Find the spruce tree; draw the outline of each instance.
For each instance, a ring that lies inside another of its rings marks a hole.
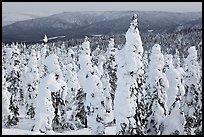
[[[84,101],[86,115],[87,119],[87,127],[91,129],[92,136],[93,135],[101,135],[105,134],[105,116],[104,103],[102,95],[102,84],[99,77],[95,74],[93,70],[93,66],[91,61],[90,50],[90,43],[86,37],[83,43],[82,44],[82,50],[80,55],[79,58],[80,69],[78,74],[80,77],[79,76],[79,81],[85,93],[85,103]]]
[[[117,69],[117,65],[116,63],[115,56],[117,53],[117,49],[113,46],[115,45],[114,40],[112,37],[109,41],[108,47],[106,53],[105,52],[106,61],[104,65],[104,70],[107,71],[110,79],[109,81],[111,88],[110,95],[111,93],[112,104],[115,102],[113,102],[116,89],[117,85],[116,86],[117,81],[117,77],[116,73]]]
[[[161,134],[169,135],[167,134],[174,135],[183,135],[184,133],[184,124],[185,122],[184,113],[181,105],[183,96],[185,91],[184,92],[184,87],[181,82],[181,77],[180,72],[176,69],[174,68],[172,58],[173,60],[173,56],[170,54],[168,54],[166,60],[168,68],[165,73],[167,78],[169,82],[169,88],[167,91],[167,95],[168,99],[167,101],[168,113],[163,122],[163,129],[165,130],[161,131]]]
[[[140,135],[144,134],[144,118],[145,112],[144,107],[143,78],[144,72],[143,68],[142,59],[143,50],[142,43],[139,32],[138,27],[137,16],[138,15],[134,14],[132,19],[131,24],[127,32],[126,33],[126,42],[124,48],[119,51],[117,56],[116,57],[116,63],[118,64],[117,77],[118,77],[116,93],[115,94],[114,105],[114,109],[116,121],[116,134],[129,135],[137,134]]]
[[[19,53],[20,55],[18,47],[14,43],[11,45],[12,49],[12,53],[10,66],[12,69],[8,76],[7,76],[6,80],[8,84],[7,89],[10,93],[11,94],[9,108],[10,112],[8,118],[8,126],[10,126],[17,125],[17,124],[19,121],[19,110],[20,92],[20,77],[19,66],[20,68]]]
[[[35,114],[35,109],[36,105],[35,104],[35,100],[37,95],[38,83],[39,77],[37,65],[37,61],[36,54],[35,50],[32,50],[30,55],[27,68],[25,74],[25,82],[24,82],[26,85],[26,111],[27,115],[31,118],[34,118]]]
[[[186,121],[185,128],[185,134],[190,135],[197,134],[201,134],[202,132],[202,127],[201,123],[202,115],[202,99],[201,94],[202,96],[201,85],[201,75],[199,63],[197,61],[197,51],[194,45],[188,49],[188,53],[189,53],[186,59],[185,58],[185,63],[187,66],[185,69],[186,76],[185,79],[185,93],[184,98],[185,96],[185,102],[184,109]]]
[[[147,93],[145,101],[146,111],[147,111],[146,114],[147,123],[145,129],[146,127],[146,134],[151,135],[156,135],[160,134],[162,121],[163,119],[166,115],[168,111],[166,103],[167,98],[166,91],[169,87],[169,84],[167,79],[165,75],[162,71],[164,66],[164,60],[163,55],[161,52],[161,48],[159,44],[155,44],[152,48],[150,57],[150,61],[147,74],[146,89]]]

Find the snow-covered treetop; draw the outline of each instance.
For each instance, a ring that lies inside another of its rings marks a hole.
[[[133,51],[138,53],[139,55],[140,53],[140,57],[143,53],[143,50],[141,38],[139,32],[137,25],[138,25],[137,20],[137,16],[135,13],[133,16],[133,19],[127,32],[126,33],[126,45],[125,47],[129,48],[130,51]]]
[[[84,73],[88,73],[85,71],[89,71],[93,72],[92,61],[91,63],[90,48],[90,42],[85,38],[84,42],[82,44],[82,50],[80,55],[79,56],[79,60],[80,68],[84,70]]]
[[[45,35],[43,40],[46,44],[48,41],[48,39],[46,35]]]
[[[32,82],[38,80],[39,76],[38,71],[38,63],[35,50],[31,50],[31,54],[30,54],[28,63],[26,71],[26,79],[25,83],[34,83]]]
[[[179,79],[180,81],[180,74],[178,70],[176,69],[172,69],[174,68],[167,70],[167,72],[165,73],[168,78],[170,87],[176,87],[178,84]]]
[[[173,63],[173,56],[171,54],[167,54],[165,57],[165,64],[167,68],[167,69],[174,68]]]
[[[171,107],[173,103],[176,99],[180,92],[181,96],[182,94],[183,96],[185,91],[181,88],[181,75],[177,69],[171,68],[169,69],[165,72],[167,78],[169,82],[169,89],[167,91],[167,97],[168,95],[167,104],[169,110],[170,108]]]
[[[10,58],[12,55],[12,49],[11,48],[7,48],[5,49],[6,53],[6,59],[10,59]]]
[[[45,67],[46,65],[49,73],[61,72],[60,67],[58,60],[58,56],[57,56],[54,54],[53,54],[49,56],[45,59],[44,63]]]
[[[161,46],[159,44],[155,44],[152,48],[152,53],[158,54],[156,53],[161,53]]]
[[[90,43],[87,36],[85,36],[84,43],[83,41],[81,48],[82,46],[83,52],[84,50],[86,54],[90,54],[91,53],[90,48]]]
[[[95,57],[97,57],[100,53],[101,51],[98,44],[96,48],[92,53],[92,56]]]
[[[12,49],[13,53],[14,54],[15,54],[19,55],[20,53],[19,48],[18,50],[18,45],[16,44],[12,44],[11,46],[13,50]]]
[[[36,52],[33,48],[31,51],[31,56],[36,56]]]
[[[174,59],[174,63],[176,68],[179,68],[181,64],[180,61],[179,53],[178,49],[175,50]]]
[[[116,50],[114,47],[115,43],[114,44],[114,39],[112,38],[110,38],[107,50],[106,55],[107,59],[108,58],[112,55],[114,56],[116,53],[115,54]]]
[[[106,61],[106,57],[105,59],[104,55],[100,54],[102,55],[99,55],[98,63],[99,62],[98,64],[102,63],[102,64]]]
[[[68,60],[67,58],[68,62],[69,63],[75,60],[75,54],[73,50],[71,49],[69,49],[68,52]]]
[[[195,46],[190,47],[188,50],[188,54],[189,52],[188,58],[193,60],[197,60],[197,51]]]
[[[112,38],[110,38],[109,42],[108,47],[111,51],[112,48],[114,48],[115,42],[114,44],[114,39]]]
[[[31,50],[31,53],[29,58],[28,67],[32,68],[31,69],[35,67],[37,68],[37,59],[35,50]]]
[[[89,39],[86,35],[84,41],[84,42],[89,40]]]
[[[132,18],[131,25],[132,26],[134,26],[135,30],[138,26],[138,19],[137,14],[134,14]]]
[[[195,85],[197,85],[197,82],[198,84],[201,77],[200,73],[201,69],[198,63],[197,58],[197,51],[195,46],[193,46],[189,48],[188,51],[189,54],[185,60],[185,61],[187,65],[186,72],[187,70],[186,74],[188,78],[186,80],[187,83],[191,83]]]
[[[164,65],[164,58],[162,53],[161,52],[161,48],[159,44],[155,44],[152,48],[150,58],[150,67],[149,65],[150,69],[149,70],[155,69],[159,69],[161,71],[163,69]]]
[[[113,48],[114,46],[114,39],[112,38],[110,38],[109,43],[110,47]]]

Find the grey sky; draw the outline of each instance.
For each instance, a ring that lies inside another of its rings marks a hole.
[[[181,12],[193,12],[202,11],[202,2],[2,2],[2,11],[3,13],[8,12],[22,13],[37,12],[43,12],[49,14],[53,14],[68,11],[117,11],[132,10],[153,11],[160,11]]]

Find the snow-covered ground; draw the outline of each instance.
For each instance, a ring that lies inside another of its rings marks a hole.
[[[34,121],[34,120],[29,119],[25,117],[21,117],[20,119],[19,117],[19,121],[18,125],[11,128],[2,128],[2,135],[46,135],[44,134],[46,133],[41,133],[38,131],[31,131]],[[61,132],[63,133],[55,132],[52,130],[48,131],[46,134],[49,135],[91,135],[91,129],[87,128],[83,128],[83,129],[76,130],[72,130]],[[114,124],[112,127],[106,127],[105,130],[105,134],[108,135],[114,135],[116,134],[115,131],[116,128]],[[109,113],[111,114],[106,113],[106,117],[105,122],[107,123],[112,121],[114,117],[114,113]],[[25,116],[23,107],[20,107],[20,112],[21,116]]]
[[[15,128],[5,129],[7,128],[2,128],[2,135],[46,135],[43,133],[38,132],[34,131],[31,131],[23,129]],[[91,130],[87,128],[83,128],[85,129],[76,130],[66,131],[62,133],[58,133],[53,131],[49,131],[48,130],[47,135],[91,135]],[[105,129],[106,135],[115,135],[115,126],[111,127],[108,127]]]
[[[89,47],[94,43],[86,36],[83,43],[72,48],[64,42],[61,45],[60,42],[48,43],[50,39],[58,38],[63,36],[49,38],[45,35],[42,45],[30,45],[15,43],[10,45],[2,43],[2,111],[2,134],[7,135],[115,135],[198,135],[202,134],[202,68],[199,64],[203,61],[198,59],[198,55],[202,50],[202,43],[197,46],[191,46],[188,50],[187,57],[181,56],[178,51],[173,55],[174,49],[169,49],[164,53],[164,46],[157,43],[149,51],[143,48],[138,26],[137,15],[134,14],[128,30],[125,35],[126,41],[124,46],[119,47],[111,37],[106,51],[101,45],[96,45],[95,50]],[[144,52],[147,57],[142,57]]]

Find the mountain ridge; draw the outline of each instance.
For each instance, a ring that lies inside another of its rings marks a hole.
[[[109,34],[120,33],[124,32],[128,29],[131,18],[134,13],[138,14],[139,22],[139,27],[142,32],[146,32],[150,29],[157,32],[166,31],[172,31],[180,25],[184,25],[192,22],[193,25],[200,24],[200,20],[202,20],[202,12],[177,13],[171,12],[162,12],[156,11],[152,12],[146,11],[100,11],[96,12],[65,12],[44,17],[33,19],[21,21],[2,27],[2,38],[3,42],[30,41],[36,41],[42,39],[45,33],[50,37],[61,35],[65,35],[68,39],[73,38],[80,38],[86,35],[101,34]]]

